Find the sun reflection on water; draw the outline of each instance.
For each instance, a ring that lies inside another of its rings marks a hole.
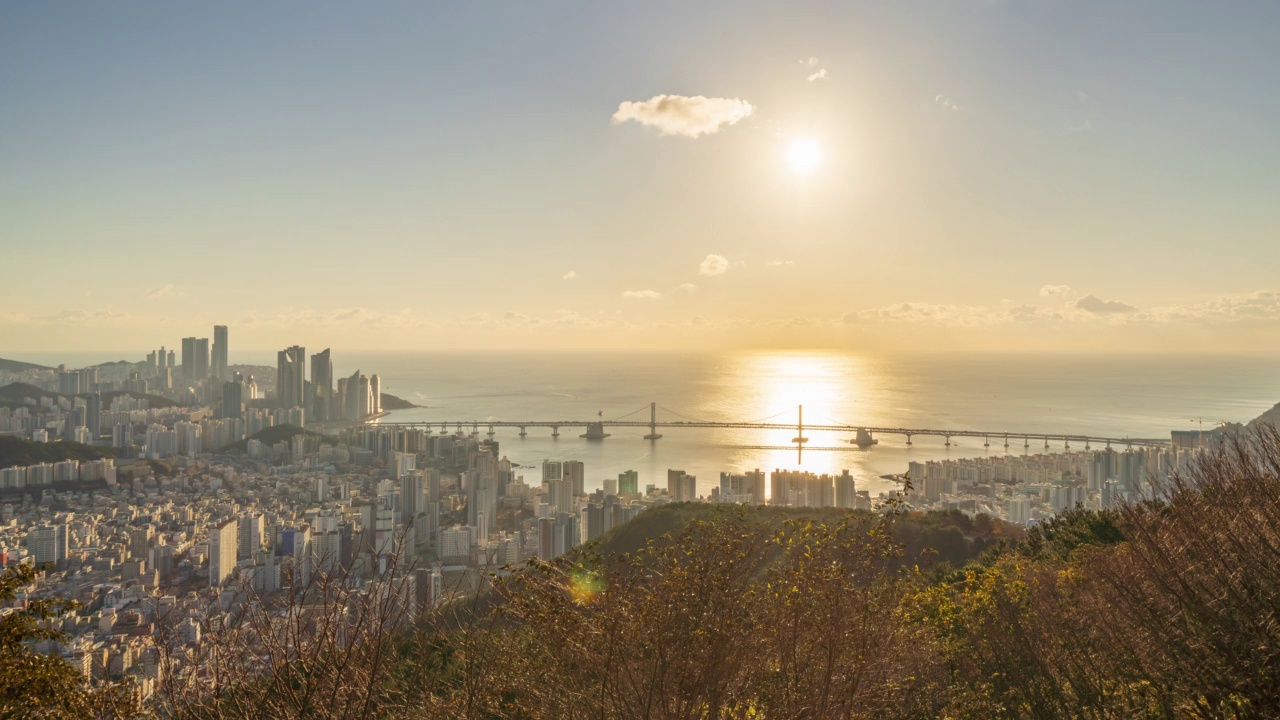
[[[725,359],[724,382],[707,396],[704,412],[726,421],[785,423],[791,426],[787,429],[718,431],[717,442],[729,446],[739,446],[734,455],[739,468],[757,467],[770,471],[776,468],[796,468],[817,472],[837,472],[850,465],[844,453],[810,451],[801,455],[793,449],[801,405],[805,424],[868,424],[882,413],[877,406],[877,369],[872,362],[859,357],[819,351],[741,353]],[[804,430],[810,447],[848,444],[851,434]]]

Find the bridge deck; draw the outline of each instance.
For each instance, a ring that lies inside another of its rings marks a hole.
[[[609,428],[711,428],[765,430],[797,430],[798,423],[711,422],[691,421],[660,421],[656,422],[625,420],[586,421],[580,420],[476,421],[455,421],[375,422],[369,424],[381,427],[469,428],[473,429],[518,428],[522,429],[540,427],[556,430],[563,428],[587,428],[594,425]],[[1112,437],[1064,433],[1040,433],[1016,431],[995,431],[923,428],[879,427],[836,424],[803,424],[804,431],[856,433],[861,430],[871,434],[952,438],[964,437],[1003,440],[1032,440],[1124,445],[1157,446],[1169,444],[1170,440],[1154,438]]]

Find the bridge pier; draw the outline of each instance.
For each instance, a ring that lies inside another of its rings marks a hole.
[[[850,442],[853,444],[864,449],[878,444],[878,440],[874,438],[871,433],[864,428],[859,428],[856,435],[855,439]]]
[[[491,440],[495,435],[495,431],[494,427],[491,423],[488,427],[487,435]]]
[[[519,436],[523,438],[527,436],[527,431],[525,426],[520,426],[520,429]]]
[[[1064,440],[1064,450],[1069,450],[1070,448],[1069,440],[1065,439]]]
[[[559,431],[559,426],[552,426],[553,431],[552,433],[552,437],[554,438],[558,438],[560,434]]]
[[[945,447],[949,448],[952,444],[951,441],[950,436],[945,436]]]
[[[578,437],[591,440],[602,440],[611,434],[604,432],[603,422],[595,422],[587,424],[587,431]]]
[[[1024,450],[1029,449],[1029,439],[1028,437],[1024,437]]]
[[[1086,440],[1084,448],[1086,451],[1090,450],[1090,444],[1088,440]]]
[[[907,447],[912,445],[911,434],[909,433],[907,434],[906,435],[906,443]]]
[[[448,428],[447,423],[441,423],[441,431],[440,431],[442,435],[447,435],[448,433]]]
[[[1004,447],[1006,450],[1010,447],[1008,434],[1004,438]]]
[[[461,435],[463,432],[463,426],[461,422],[458,422],[456,430],[457,434]]]
[[[984,448],[988,448],[990,447],[989,438],[984,438]]]
[[[1050,449],[1049,440],[1046,436],[1045,441],[1044,448],[1046,451]]]

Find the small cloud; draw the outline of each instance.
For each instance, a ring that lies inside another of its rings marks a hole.
[[[772,267],[790,266],[794,265],[794,262],[790,260],[773,260],[766,263],[767,266]]]
[[[563,280],[571,280],[576,279],[577,275],[575,270],[570,270],[561,276]]]
[[[1063,295],[1070,292],[1071,288],[1067,285],[1045,285],[1040,288],[1039,293],[1040,297],[1051,297]]]
[[[799,61],[801,65],[812,67],[817,66],[821,62],[819,58],[811,56],[810,58],[802,59]]]
[[[657,300],[661,299],[661,293],[650,289],[642,290],[629,290],[621,292],[624,299],[643,300]]]
[[[1075,308],[1096,314],[1122,314],[1135,312],[1138,308],[1119,301],[1101,299],[1091,294],[1077,300],[1074,304]]]
[[[151,290],[145,295],[149,298],[154,299],[163,297],[172,293],[175,287],[172,283],[166,283]]]
[[[677,288],[680,290],[687,293],[693,293],[697,291],[697,286],[692,283],[683,283]]]
[[[716,276],[725,274],[730,266],[730,261],[726,258],[722,256],[714,254],[708,254],[704,260],[699,265],[699,274],[705,276]]]
[[[962,109],[950,98],[942,94],[935,95],[935,103],[939,104],[945,108],[959,113]]]
[[[811,74],[807,78],[807,82],[813,82],[824,79],[828,78],[828,72],[826,68],[822,68],[817,71]]]
[[[751,115],[755,109],[748,101],[734,98],[710,98],[702,96],[657,95],[646,101],[629,101],[621,103],[611,119],[616,124],[632,121],[658,129],[662,135],[676,135],[693,138],[718,132],[724,125],[732,125]]]

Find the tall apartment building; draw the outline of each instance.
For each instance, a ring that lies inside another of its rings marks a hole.
[[[333,407],[334,401],[334,390],[333,367],[329,348],[311,356],[311,373],[312,399],[310,415],[313,420],[320,422],[336,419]]]
[[[277,379],[276,393],[279,407],[286,409],[294,407],[301,407],[305,409],[309,403],[306,397],[306,376],[305,372],[306,358],[305,349],[301,346],[292,346],[278,352]]]
[[[216,325],[213,329],[213,340],[210,372],[215,379],[224,380],[229,377],[228,368],[228,328],[224,325]]]
[[[215,587],[221,586],[232,577],[236,566],[238,545],[238,524],[235,518],[228,518],[210,528],[208,548],[209,564],[209,585]]]
[[[188,386],[193,386],[209,377],[210,354],[209,349],[209,338],[203,338],[189,337],[182,340],[182,369],[184,383]]]

